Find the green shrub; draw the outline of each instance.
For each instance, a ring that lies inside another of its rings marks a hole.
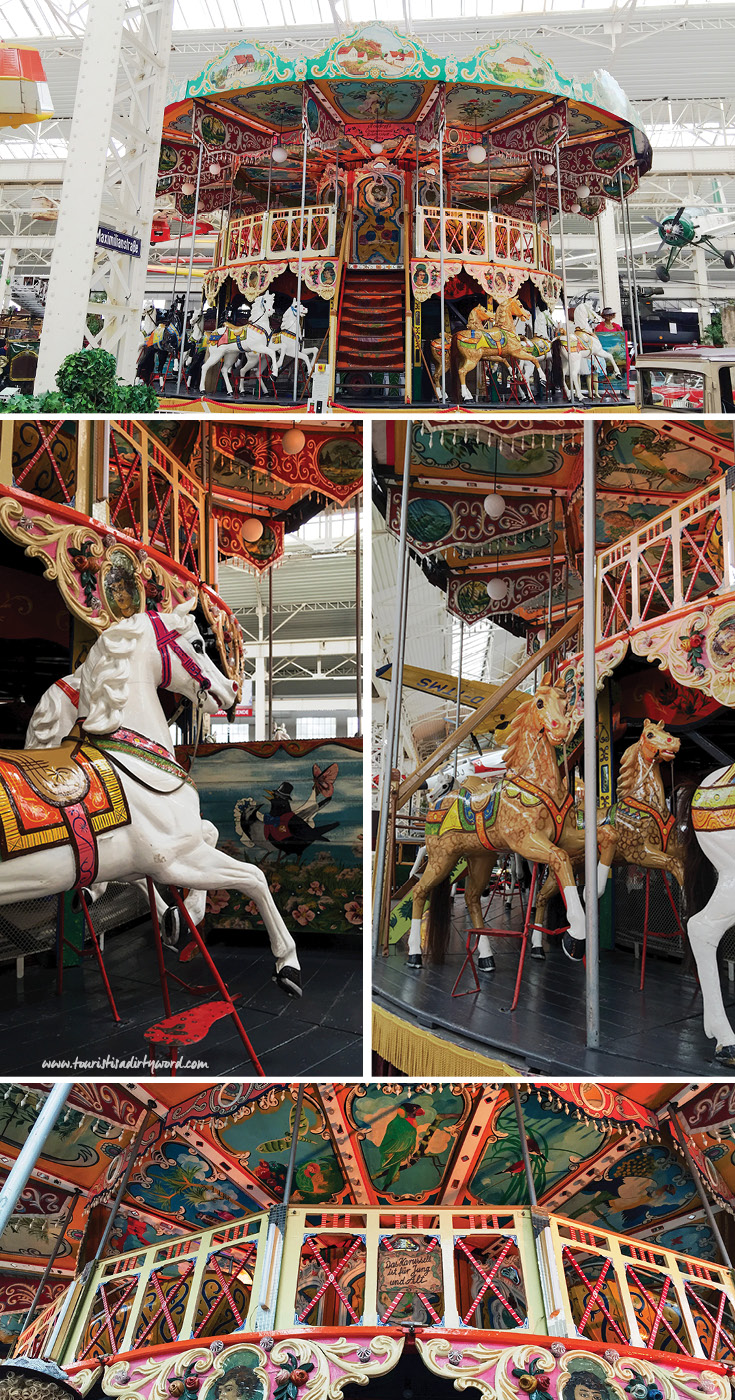
[[[39,413],[50,414],[118,413],[139,412],[152,413],[158,410],[158,397],[151,385],[126,385],[117,377],[115,357],[109,352],[99,348],[91,348],[67,355],[55,376],[58,390],[32,396],[19,394],[6,399],[0,399],[0,413],[19,415]]]

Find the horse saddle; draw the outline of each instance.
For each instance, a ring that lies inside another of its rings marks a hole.
[[[95,745],[72,735],[55,748],[46,750],[0,750],[0,859],[5,860],[59,845],[71,844],[74,853],[78,879],[85,884],[93,883],[97,870],[97,835],[130,823],[130,815],[123,791],[111,763]]]

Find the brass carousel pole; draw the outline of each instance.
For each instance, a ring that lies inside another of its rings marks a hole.
[[[307,155],[308,143],[306,121],[302,123],[303,135],[303,147],[300,222],[299,252],[298,263],[296,324],[295,329],[293,401],[297,403],[298,387],[298,376],[299,354],[301,346],[301,328],[300,301],[302,285],[303,249],[304,244],[305,230],[304,226],[306,185]]]
[[[181,343],[177,376],[176,394],[180,394],[183,368],[183,344],[185,340],[192,280],[195,243],[202,169],[203,146],[200,142],[199,149],[195,197],[192,221],[192,230],[187,283],[182,320]]]
[[[522,1158],[529,1192],[529,1204],[534,1208],[537,1204],[537,1196],[534,1182],[523,1113],[518,1083],[514,1081],[512,1085],[512,1090],[517,1124],[521,1147]]]
[[[672,1134],[677,1141],[682,1150],[693,1181],[696,1187],[704,1208],[705,1213],[714,1236],[723,1262],[728,1269],[732,1269],[732,1262],[715,1218],[709,1198],[705,1190],[703,1179],[692,1157],[678,1113],[672,1108],[671,1112]]]
[[[403,471],[394,617],[392,671],[383,758],[378,836],[375,858],[375,875],[373,899],[373,934],[375,955],[379,952],[381,935],[381,915],[384,899],[388,827],[391,798],[391,768],[397,747],[400,722],[402,667],[401,644],[405,620],[405,600],[407,589],[407,562],[409,555],[407,544],[407,518],[410,482],[410,466],[413,420],[406,422],[406,436]]]
[[[571,354],[569,320],[569,303],[566,268],[562,202],[562,193],[560,163],[560,147],[557,143],[555,150],[556,174],[560,242],[562,269],[562,281],[565,323],[565,331],[569,369],[569,394],[570,408],[575,405],[573,382],[571,371]]]
[[[445,118],[442,118],[439,130],[439,165],[440,229],[440,311],[441,394],[442,402],[446,404],[445,328],[444,254],[445,242],[444,215],[443,158],[443,144],[445,128]]]
[[[72,1219],[75,1208],[81,1193],[78,1187],[72,1195],[56,1235],[54,1244],[30,1306],[19,1329],[19,1338],[33,1320],[35,1316],[42,1296],[43,1290],[48,1280],[66,1234],[67,1229]]]

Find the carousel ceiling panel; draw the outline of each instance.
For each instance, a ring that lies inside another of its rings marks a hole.
[[[107,1165],[117,1157],[121,1147],[130,1142],[133,1128],[113,1125],[70,1102],[62,1112],[52,1132],[47,1139],[37,1165],[38,1169],[59,1180],[83,1186],[91,1185]],[[17,1157],[36,1118],[36,1096],[32,1092],[26,1095],[20,1086],[8,1085],[0,1101],[0,1141],[3,1155],[13,1160]]]
[[[235,109],[256,119],[258,123],[275,131],[279,131],[300,126],[302,117],[302,91],[301,84],[283,84],[275,88],[257,89],[232,96],[229,101]]]
[[[444,430],[427,425],[415,425],[413,429],[412,454],[412,477],[420,479],[425,475],[435,480],[443,478],[453,483],[462,482],[475,489],[488,489],[486,483],[507,481],[517,487],[567,491],[581,478],[581,435],[573,429],[538,430],[531,427],[522,434],[501,436],[492,431],[474,436],[463,428]]]
[[[361,82],[354,79],[344,79],[318,84],[335,109],[347,123],[412,123],[419,114],[433,85],[417,81],[384,81],[376,80]]]
[[[238,1162],[245,1174],[265,1187],[274,1200],[282,1199],[292,1136],[296,1125],[297,1086],[284,1086],[267,1092],[256,1104],[243,1109],[223,1125],[213,1128],[213,1139],[221,1151]],[[292,1197],[294,1204],[337,1202],[350,1199],[343,1171],[334,1148],[327,1118],[317,1090],[305,1091],[298,1129],[298,1140]]]
[[[342,503],[354,496],[362,487],[362,437],[358,430],[328,426],[319,432],[305,426],[306,442],[300,453],[288,455],[283,450],[283,426],[278,430],[241,425],[232,419],[229,423],[213,425],[213,445],[216,451],[238,463],[243,463],[289,487],[300,487],[302,492],[315,491]]]
[[[627,1233],[699,1206],[699,1198],[686,1167],[663,1145],[643,1144],[608,1166],[600,1179],[589,1182],[565,1203],[564,1214],[570,1218],[592,1223],[598,1222],[619,1233]]]
[[[539,99],[531,94],[518,92],[489,90],[473,84],[463,84],[456,86],[448,86],[446,96],[446,115],[448,126],[455,124],[462,128],[484,130],[503,119],[537,104]],[[447,137],[451,145],[451,132]],[[463,150],[462,155],[467,158]]]
[[[688,442],[673,436],[668,425],[635,424],[600,426],[597,443],[597,467],[598,489],[633,495],[655,496],[670,499],[689,494],[707,482],[719,476],[732,461],[732,448],[712,435],[708,438],[692,433]]]
[[[512,552],[548,551],[550,542],[549,501],[545,499],[505,496],[505,511],[497,521],[492,519],[485,513],[482,496],[464,491],[431,491],[413,488],[407,508],[407,529],[410,542],[418,553],[425,555],[446,551],[445,556],[448,566],[461,568],[464,563],[463,552],[474,555],[489,555],[494,542],[502,540],[503,555]],[[386,523],[393,534],[400,534],[401,493],[398,487],[389,487]]]
[[[123,1201],[134,1207],[139,1206],[156,1216],[172,1218],[178,1222],[199,1230],[240,1217],[260,1208],[260,1203],[229,1179],[227,1164],[215,1164],[185,1141],[166,1137],[156,1124],[155,1135],[157,1139],[151,1149],[141,1154],[142,1161],[134,1167]]]
[[[522,1106],[534,1182],[539,1199],[552,1192],[555,1186],[577,1170],[581,1164],[590,1160],[599,1154],[607,1134],[601,1134],[598,1126],[555,1109],[549,1102],[527,1095]],[[459,1203],[470,1203],[507,1205],[525,1203],[528,1193],[520,1138],[513,1101],[506,1100],[498,1105],[493,1121],[487,1126],[488,1141],[481,1159]]]
[[[493,545],[478,550],[448,548],[444,555],[447,566],[455,576],[465,576],[485,571],[499,563],[502,567],[519,568],[526,564],[537,564],[540,560],[548,565],[552,532],[550,522],[545,521],[540,525],[516,534],[497,537]],[[557,520],[553,531],[555,560],[559,561],[565,554],[565,537],[562,523]]]
[[[721,1258],[716,1240],[709,1226],[705,1223],[693,1221],[687,1221],[651,1234],[659,1246],[714,1263],[719,1263]]]
[[[470,1112],[477,1087],[440,1085],[425,1088],[390,1084],[365,1084],[345,1090],[343,1099],[345,1119],[369,1199],[383,1204],[403,1200],[434,1205],[440,1200],[445,1173]]]

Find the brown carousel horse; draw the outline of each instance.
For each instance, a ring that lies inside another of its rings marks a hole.
[[[421,921],[427,899],[430,895],[427,955],[431,961],[442,962],[449,937],[450,875],[459,860],[466,860],[465,898],[473,928],[482,928],[481,894],[488,883],[498,852],[515,852],[529,861],[550,865],[566,903],[569,928],[563,939],[564,951],[575,960],[585,956],[585,914],[574,880],[571,860],[558,841],[573,803],[566,777],[559,772],[555,747],[568,741],[571,731],[564,692],[552,685],[547,677],[533,696],[519,706],[506,732],[506,771],[502,778],[462,787],[457,795],[449,794],[428,813],[426,824],[426,868],[414,888],[408,966],[421,967]],[[604,888],[616,839],[611,828],[601,828],[598,838],[601,862],[598,868],[598,888]],[[489,970],[493,960],[480,940],[480,968]]]
[[[445,366],[450,371],[450,391],[453,399],[471,400],[472,396],[466,383],[466,377],[484,360],[512,367],[519,361],[528,361],[537,367],[543,355],[533,341],[519,335],[515,327],[515,318],[528,322],[530,318],[528,311],[516,297],[512,297],[498,302],[495,313],[480,303],[470,311],[466,328],[453,333],[448,347],[445,340]],[[433,381],[435,389],[439,393],[441,381],[441,337],[431,341],[431,355],[434,366]]]
[[[599,809],[597,815],[598,827],[605,825],[614,828],[617,838],[613,864],[627,864],[670,872],[682,888],[684,883],[684,848],[676,830],[675,817],[668,812],[660,770],[661,763],[673,759],[680,749],[680,740],[667,732],[661,724],[647,720],[639,740],[627,749],[621,761],[617,787],[617,802],[609,809]],[[574,807],[568,814],[559,843],[569,855],[573,866],[578,867],[584,863],[584,826],[582,811]],[[539,892],[536,907],[536,923],[544,925],[548,902],[555,890],[556,882],[551,872]],[[539,934],[536,947],[541,946]]]

